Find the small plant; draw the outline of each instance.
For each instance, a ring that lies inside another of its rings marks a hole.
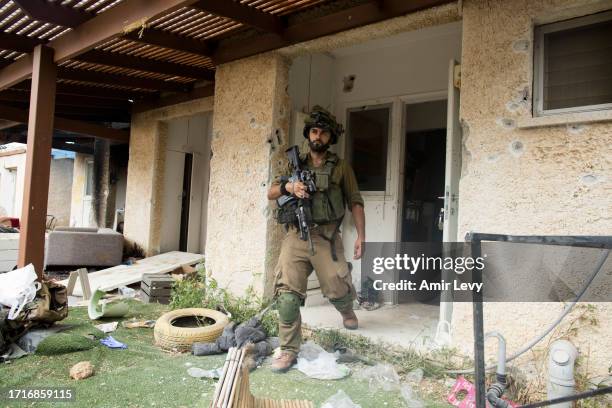
[[[196,268],[196,273],[193,278],[177,281],[173,286],[170,305],[171,309],[190,308],[195,307],[219,310],[229,315],[232,320],[238,324],[247,321],[255,316],[262,310],[269,305],[269,301],[258,295],[252,287],[248,287],[244,295],[240,296],[235,295],[224,288],[219,287],[218,282],[207,274],[203,264],[198,264]],[[278,319],[276,311],[270,310],[262,317],[262,325],[268,336],[276,336],[278,332]]]

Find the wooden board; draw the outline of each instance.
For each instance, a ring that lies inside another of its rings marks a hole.
[[[159,274],[168,273],[180,267],[195,264],[204,260],[204,255],[175,251],[143,259],[132,265],[121,265],[106,269],[90,273],[88,274],[92,293],[97,289],[104,291],[110,291],[120,287],[139,282],[141,281],[144,274]],[[79,282],[77,283],[74,292],[74,296],[82,296]],[[67,286],[68,280],[58,282]]]

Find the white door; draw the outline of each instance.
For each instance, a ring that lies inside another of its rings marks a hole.
[[[459,77],[460,73],[460,65],[455,60],[451,60],[449,65],[448,82],[447,131],[446,149],[445,180],[443,232],[443,242],[448,243],[462,241],[458,235],[458,210],[459,184],[461,173],[462,145],[462,137],[459,113],[460,101]],[[436,341],[441,344],[449,344],[451,339],[452,297],[452,291],[443,291],[441,295],[440,310],[440,316],[436,336]],[[451,278],[452,271],[443,271],[443,279],[448,282]],[[445,250],[450,249],[449,244],[445,244]]]
[[[401,109],[399,100],[391,100],[382,104],[362,105],[358,107],[348,107],[345,112],[345,124],[347,129],[344,150],[346,159],[352,166],[356,174],[364,201],[366,224],[366,238],[368,242],[396,242],[397,236],[399,168]],[[361,284],[361,260],[353,261],[353,250],[356,237],[356,230],[350,213],[347,213],[343,225],[343,241],[347,260],[353,264],[353,282],[359,292]],[[384,294],[384,303],[395,303],[397,294],[393,292]],[[396,277],[388,277],[390,281]]]
[[[160,253],[179,250],[182,201],[185,153],[171,150],[166,150],[163,193],[160,245]]]
[[[5,190],[8,194],[6,205],[6,210],[8,215],[15,217],[17,212],[15,207],[16,197],[17,172],[17,168],[8,168],[6,175],[6,181]]]

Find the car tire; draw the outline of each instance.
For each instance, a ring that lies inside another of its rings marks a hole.
[[[227,315],[215,310],[200,308],[189,308],[185,309],[179,309],[163,314],[157,321],[154,328],[154,338],[157,345],[166,350],[189,351],[193,343],[198,342],[214,342],[222,333],[224,328],[229,322]],[[182,318],[194,318],[192,317],[210,319],[215,323],[201,327],[182,327],[172,324]]]

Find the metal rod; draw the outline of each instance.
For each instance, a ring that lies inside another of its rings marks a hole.
[[[594,396],[612,393],[612,386],[609,387],[601,388],[574,395],[548,400],[530,404],[522,405],[517,408],[534,408],[551,405],[559,403],[572,401],[582,399],[589,398]]]
[[[472,291],[473,301],[473,325],[474,341],[475,377],[476,395],[476,408],[486,408],[485,368],[484,351],[484,331],[482,293],[477,290]],[[474,260],[481,256],[481,242],[478,238],[471,240],[471,255]],[[477,283],[482,283],[482,279],[483,271],[476,268],[472,271],[472,282]]]
[[[612,236],[532,236],[510,235],[499,234],[477,233],[470,232],[466,237],[466,241],[494,241],[516,243],[552,245],[591,248],[605,248],[612,249]]]

